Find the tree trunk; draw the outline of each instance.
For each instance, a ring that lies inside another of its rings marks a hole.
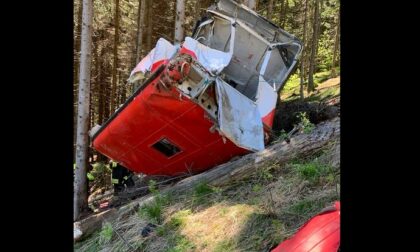
[[[319,41],[321,39],[319,39],[321,35],[321,30],[320,30],[322,19],[321,21],[321,16],[323,9],[323,5],[324,1],[323,0],[319,0],[319,5],[318,16],[318,20],[317,24],[318,28],[317,29],[318,33],[317,36],[316,45],[315,49],[316,47],[315,55],[318,55]]]
[[[285,1],[287,0],[281,0],[280,7],[279,16],[280,14],[279,20],[279,24],[280,28],[284,28],[283,25],[285,17]]]
[[[248,0],[246,5],[251,9],[255,11],[256,11],[257,4],[256,2],[258,1],[254,0]]]
[[[282,27],[284,28],[286,26],[287,18],[287,14],[289,7],[289,5],[288,0],[285,0],[284,8],[283,12]]]
[[[198,183],[207,183],[212,186],[224,186],[236,181],[242,180],[251,175],[259,169],[275,162],[278,165],[284,164],[294,159],[309,156],[319,150],[331,141],[339,139],[340,133],[340,118],[335,119],[321,123],[309,134],[300,134],[291,138],[289,143],[283,142],[270,146],[264,150],[256,153],[249,154],[235,161],[223,164],[200,174],[182,180],[172,187],[166,188],[162,192],[172,192],[178,194],[191,189]]]
[[[79,82],[78,116],[77,125],[76,156],[76,164],[74,186],[74,213],[73,217],[75,221],[79,217],[81,212],[88,207],[87,204],[88,195],[87,188],[87,169],[88,147],[89,102],[90,92],[91,49],[92,39],[92,25],[93,7],[92,0],[83,0],[83,8],[81,50]]]
[[[77,83],[79,75],[79,70],[80,46],[81,38],[82,18],[82,8],[83,6],[82,1],[84,0],[80,0],[80,2],[78,10],[77,21],[77,25],[75,31],[76,39],[74,40],[75,46],[75,56],[74,77],[74,81]],[[76,87],[77,89],[77,84]]]
[[[98,123],[99,119],[100,113],[99,107],[101,106],[100,103],[100,99],[101,95],[100,94],[101,90],[100,75],[101,68],[100,63],[100,54],[99,56],[100,48],[99,40],[98,42],[97,40],[95,44],[94,42],[94,47],[95,67],[95,75],[94,80],[95,86],[93,94],[95,98],[94,104],[95,104],[94,108],[96,112],[97,118],[96,116],[97,120],[93,122],[93,126]]]
[[[104,61],[103,73],[104,77],[105,84],[104,93],[105,91],[104,98],[104,115],[103,119],[105,122],[109,118],[111,114],[110,105],[111,96],[110,95],[111,91],[109,79],[110,73],[110,66]]]
[[[153,12],[153,1],[151,0],[147,0],[147,7],[146,5],[147,13],[147,41],[146,39],[147,45],[147,53],[144,54],[146,54],[153,49],[152,43],[153,29],[153,20],[152,16]]]
[[[126,85],[125,81],[122,81],[122,74],[123,73],[119,72],[119,78],[121,85],[119,87],[119,93],[118,106],[124,103],[126,98]]]
[[[117,83],[117,77],[118,59],[118,55],[119,35],[119,21],[120,15],[119,0],[115,0],[115,5],[116,7],[114,21],[115,21],[114,25],[115,29],[114,38],[113,60],[112,79],[111,95],[110,99],[111,105],[110,104],[111,113],[115,110],[116,106],[116,101],[117,101],[116,97]]]
[[[99,82],[98,89],[98,119],[97,123],[102,126],[104,116],[105,98],[105,94],[104,90],[105,88],[104,73],[102,73],[103,69],[103,62],[100,60],[104,58],[104,53],[105,49],[101,48],[100,52],[100,56],[98,59],[98,84]]]
[[[145,13],[146,1],[144,0],[139,0],[138,16],[137,31],[136,51],[136,64],[139,62],[142,56],[143,42],[143,35],[145,27]]]
[[[305,47],[303,52],[302,50],[302,54],[300,64],[300,98],[302,102],[304,99],[304,77],[305,69],[304,62],[305,60],[304,55],[304,51],[306,51],[306,49]],[[306,37],[307,16],[307,6],[308,0],[305,0],[304,14],[303,29],[302,44],[305,45]]]
[[[116,217],[117,211],[116,209],[110,209],[82,220],[74,223],[74,240],[75,242],[87,237],[87,236],[91,234],[96,230],[101,228],[103,220],[106,220],[111,219]]]
[[[270,20],[271,20],[272,16],[273,8],[273,0],[269,0],[268,8],[267,13],[267,19]]]
[[[74,61],[73,76],[74,86],[73,93],[74,105],[73,116],[74,114],[73,125],[74,129],[73,134],[74,138],[73,139],[73,143],[77,142],[76,141],[77,129],[77,114],[78,90],[79,69],[80,49],[81,32],[82,22],[82,15],[83,5],[82,0],[79,1],[77,19],[74,25],[75,36],[74,43]],[[73,157],[75,157],[75,148],[73,148]]]
[[[308,93],[309,93],[315,90],[314,83],[313,75],[314,75],[316,56],[317,47],[319,28],[319,24],[318,26],[319,20],[319,0],[315,0],[314,18],[313,27],[313,32],[311,50],[308,79]]]
[[[184,37],[184,33],[185,13],[185,4],[184,0],[177,0],[176,3],[176,12],[175,25],[175,29],[174,44],[179,44],[183,41]]]
[[[201,1],[199,0],[197,0],[194,7],[195,7],[195,21],[199,20],[199,19],[201,16]]]
[[[331,77],[335,77],[336,76],[335,67],[336,63],[336,59],[338,48],[339,43],[340,29],[340,18],[338,15],[337,20],[337,24],[335,38],[334,47],[332,63],[331,70]]]
[[[332,141],[339,140],[340,136],[340,119],[336,118],[319,124],[308,134],[299,134],[291,138],[289,143],[284,141],[268,147],[262,151],[246,155],[234,161],[223,164],[199,174],[184,179],[172,186],[169,186],[161,190],[159,194],[170,193],[177,195],[191,190],[197,185],[201,183],[207,183],[212,186],[224,186],[244,179],[270,164],[276,163],[277,167],[294,159],[309,156],[320,150]],[[115,219],[122,219],[128,214],[135,213],[138,208],[153,201],[154,196],[145,196],[129,203],[112,212],[114,209],[100,214],[107,214],[108,221]],[[87,236],[101,226],[103,219],[98,217],[98,215],[94,215],[85,220],[74,223],[75,237]]]

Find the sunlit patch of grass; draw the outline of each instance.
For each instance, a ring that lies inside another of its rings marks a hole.
[[[281,99],[284,101],[289,101],[300,98],[300,77],[297,73],[293,74],[285,84],[281,91]],[[321,87],[323,83],[331,78],[331,71],[329,70],[327,71],[319,72],[314,74],[314,84],[316,89]],[[307,79],[304,85],[304,97],[308,98],[312,97],[316,93],[312,93],[308,94],[307,91]],[[336,67],[336,74],[339,75],[340,73],[340,69]],[[336,88],[334,94],[337,95],[337,91],[339,94],[339,89]],[[323,97],[319,97],[317,98],[313,98],[313,100],[318,100]],[[322,90],[321,94],[322,93],[328,90]],[[329,94],[326,94],[325,97]]]
[[[186,215],[183,218],[183,224],[179,229],[179,234],[185,237],[190,241],[198,248],[205,248],[205,251],[214,251],[217,249],[233,249],[236,245],[234,239],[241,231],[248,219],[250,215],[256,211],[255,207],[246,204],[228,205],[219,203],[199,212]],[[217,250],[220,251],[230,251],[228,250]]]
[[[323,89],[322,91],[312,94],[311,96],[307,97],[306,101],[323,101],[329,98],[332,98],[338,96],[340,93],[340,87],[338,86],[334,86]]]

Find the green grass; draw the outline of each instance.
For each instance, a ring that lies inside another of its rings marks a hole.
[[[306,216],[307,215],[312,215],[312,213],[317,212],[321,209],[325,207],[324,204],[324,202],[320,201],[305,199],[300,201],[299,201],[291,206],[289,207],[288,211],[298,215]]]
[[[170,248],[166,251],[169,252],[178,252],[195,251],[195,245],[189,241],[186,237],[178,234],[174,234],[176,235],[172,236],[169,243],[170,243]]]
[[[185,218],[192,213],[191,210],[187,209],[186,210],[182,210],[175,213],[171,218],[168,224],[170,228],[174,229],[177,228],[181,227],[185,225]]]
[[[290,76],[290,77],[284,86],[281,92],[283,93],[281,94],[290,94],[296,91],[296,90],[299,91],[300,85],[300,78],[298,74],[294,74]]]
[[[299,112],[297,116],[299,120],[301,125],[303,128],[303,132],[306,134],[310,133],[315,127],[315,125],[311,122],[310,121],[306,113],[307,112]]]
[[[276,216],[270,215],[263,213],[256,213],[251,216],[247,222],[244,228],[238,238],[237,243],[240,251],[268,251],[269,248],[281,242],[285,238],[282,234],[284,231],[284,227],[280,220]]]
[[[289,231],[287,236],[291,235],[308,220],[320,212],[324,208],[332,205],[332,202],[339,200],[339,196],[332,193],[321,195],[309,195],[303,198],[284,208],[278,218],[285,224],[285,229]]]
[[[105,244],[109,242],[112,238],[113,234],[113,228],[111,224],[107,222],[102,226],[102,229],[99,235],[99,243],[101,244]]]
[[[319,183],[321,178],[324,177],[328,177],[327,181],[330,180],[331,176],[334,178],[333,169],[329,166],[325,164],[323,164],[316,159],[311,161],[303,163],[297,163],[291,164],[291,165],[293,169],[302,179],[307,180],[310,182],[314,184]]]
[[[235,245],[234,241],[230,240],[224,240],[218,243],[217,244],[214,249],[214,252],[227,252],[234,251],[235,247]]]
[[[206,205],[210,203],[209,200],[212,198],[207,196],[210,194],[217,192],[217,188],[214,188],[210,186],[206,183],[200,183],[195,186],[194,185],[192,199],[194,203],[194,205]]]
[[[152,222],[156,224],[160,224],[162,221],[162,215],[164,207],[170,204],[171,199],[170,195],[164,195],[156,194],[154,199],[150,203],[143,206],[139,209],[139,215],[140,217],[144,217],[148,219]]]
[[[201,197],[213,192],[214,192],[214,189],[207,184],[205,183],[200,183],[194,187],[194,195],[197,197]]]
[[[140,208],[138,212],[142,222],[150,222],[158,224],[155,230],[155,235],[151,235],[146,238],[141,237],[142,224],[131,226],[126,224],[122,230],[116,223],[113,230],[111,225],[104,225],[103,229],[93,235],[82,247],[76,243],[75,250],[80,251],[128,251],[128,247],[114,234],[116,230],[136,248],[142,247],[139,251],[166,251],[170,252],[201,251],[205,249],[212,251],[268,251],[272,248],[292,235],[304,223],[319,212],[323,208],[331,205],[333,201],[339,199],[339,195],[335,189],[338,169],[329,166],[335,145],[325,147],[307,157],[297,157],[287,164],[280,165],[274,161],[268,162],[250,177],[222,187],[213,187],[206,183],[198,183],[192,190],[181,195],[162,195],[156,188],[156,184],[152,182],[150,187],[155,199],[148,204]],[[131,224],[140,221],[137,216],[132,216]]]
[[[306,98],[306,101],[323,101],[329,98],[335,97],[339,95],[340,93],[340,86],[331,86],[333,87],[329,87],[322,90],[321,89],[319,93],[314,93],[310,96]]]
[[[110,243],[113,237],[114,231],[113,227],[112,226],[109,222],[105,222],[102,226],[101,230],[97,231],[90,236],[89,239],[87,239],[81,242],[75,244],[74,249],[76,251],[91,252],[95,252],[99,251]]]
[[[286,100],[291,100],[299,97],[300,87],[300,77],[296,72],[295,74],[291,75],[287,82],[285,84],[281,92],[282,96],[287,96]],[[316,88],[320,83],[321,83],[329,79],[331,75],[331,71],[329,70],[327,71],[319,72],[314,74],[314,82]],[[337,77],[340,73],[340,68],[338,67],[337,66],[336,71]],[[306,82],[304,88],[306,91]],[[292,96],[290,95],[294,94],[297,96]],[[313,96],[311,94],[309,97]]]

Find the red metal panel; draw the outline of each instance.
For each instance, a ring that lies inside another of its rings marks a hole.
[[[271,129],[272,127],[275,114],[275,110],[274,108],[271,112],[262,118],[263,123],[270,127]]]
[[[157,86],[157,81],[155,80],[147,87],[132,101],[104,128],[94,140],[93,145],[95,149],[133,171],[147,174],[162,175],[176,175],[181,173],[202,171],[227,161],[235,156],[248,153],[248,151],[236,146],[226,138],[224,142],[218,132],[209,132],[213,124],[201,107],[185,97],[181,97],[177,89],[166,91]],[[165,137],[182,150],[169,158],[151,146],[163,138]]]
[[[272,252],[288,252],[292,251],[297,252],[335,252],[338,250],[340,243],[340,202],[335,202],[335,210],[321,213],[311,219],[291,238],[285,241],[275,248]]]

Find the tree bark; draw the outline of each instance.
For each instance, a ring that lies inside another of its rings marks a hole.
[[[279,26],[282,28],[284,28],[285,21],[286,19],[286,10],[287,0],[281,0],[280,10],[279,15],[280,13],[279,22]]]
[[[304,63],[305,59],[304,54],[306,48],[303,49],[300,64],[300,98],[302,102],[304,99],[304,78],[305,68]],[[307,6],[308,0],[305,0],[304,14],[303,29],[302,44],[305,45],[306,37],[307,16]]]
[[[75,31],[76,39],[74,40],[75,46],[74,44],[75,50],[75,57],[74,76],[74,81],[77,83],[79,76],[79,66],[80,50],[81,38],[82,18],[82,9],[83,5],[82,1],[84,0],[80,0],[78,11],[77,20],[77,25]]]
[[[267,19],[270,20],[272,19],[273,5],[273,0],[269,0],[268,8],[267,13]]]
[[[323,5],[324,1],[323,0],[319,0],[319,5],[318,16],[318,20],[317,24],[318,28],[316,29],[318,29],[318,33],[316,42],[316,46],[315,49],[316,47],[315,55],[318,55],[319,41],[321,39],[319,39],[321,35],[321,28],[320,30],[322,20],[321,19],[321,15],[323,11]]]
[[[103,220],[107,220],[110,219],[115,218],[117,214],[117,210],[115,209],[110,209],[82,220],[74,223],[74,240],[75,242],[80,240],[86,237],[102,227]]]
[[[201,15],[201,1],[199,0],[197,0],[194,7],[195,7],[195,21],[199,20],[199,19]]]
[[[287,18],[287,14],[289,7],[289,5],[288,0],[285,0],[285,2],[283,14],[283,18],[282,27],[284,28],[286,26]]]
[[[153,20],[152,16],[153,12],[153,1],[151,0],[147,0],[147,8],[146,6],[147,12],[147,41],[146,39],[147,47],[147,52],[151,51],[153,48],[152,44],[153,28]],[[146,52],[145,54],[147,54]]]
[[[136,64],[139,62],[142,56],[143,42],[143,35],[145,27],[145,13],[146,1],[144,0],[139,0],[138,18],[137,31],[136,50]]]
[[[318,41],[319,25],[319,0],[315,0],[314,14],[313,31],[310,60],[308,79],[308,93],[309,93],[315,90],[313,77],[315,68],[316,54]]]
[[[242,180],[268,164],[274,162],[278,165],[286,163],[295,158],[308,156],[319,150],[331,141],[339,139],[340,133],[340,118],[333,118],[335,119],[318,124],[314,130],[308,134],[300,134],[291,138],[289,143],[284,142],[275,144],[259,152],[249,154],[235,161],[223,164],[205,172],[185,179],[171,187],[165,188],[162,192],[169,192],[178,194],[191,189],[199,183],[207,183],[213,186],[224,186],[236,181]]]
[[[111,105],[110,104],[111,113],[115,110],[116,106],[116,101],[117,101],[116,97],[117,83],[117,77],[118,59],[118,55],[119,35],[119,23],[120,13],[119,0],[115,0],[115,8],[116,6],[114,21],[115,21],[114,26],[115,27],[114,40],[113,59],[112,80],[111,95],[110,99]]]
[[[338,16],[337,19],[337,24],[335,38],[333,54],[332,64],[331,69],[331,77],[335,77],[336,76],[335,67],[336,63],[336,59],[338,48],[339,43],[340,29],[340,16]]]
[[[94,80],[95,84],[93,95],[95,96],[94,107],[96,112],[97,118],[97,120],[93,123],[93,127],[99,120],[100,112],[99,107],[101,106],[100,103],[100,99],[101,95],[100,94],[101,90],[100,73],[101,69],[100,62],[100,54],[99,56],[100,50],[100,46],[99,41],[96,41],[94,48],[95,66],[95,70],[94,74],[95,74]]]
[[[104,53],[104,48],[101,48],[100,52],[100,56],[98,59],[98,85],[99,88],[98,93],[98,119],[97,123],[102,126],[104,116],[105,98],[105,91],[104,93],[105,85],[105,81],[103,77],[104,76],[103,69],[103,65],[104,63],[100,60],[103,59]]]
[[[192,176],[182,180],[174,185],[160,190],[160,194],[169,193],[175,194],[180,194],[193,189],[197,185],[201,183],[207,183],[212,186],[224,186],[236,181],[242,180],[250,176],[260,169],[264,168],[269,164],[275,163],[279,165],[287,163],[295,158],[308,156],[320,150],[330,142],[339,139],[340,135],[340,118],[335,119],[318,124],[312,132],[308,134],[301,133],[291,138],[289,143],[284,142],[278,143],[268,147],[264,150],[259,152],[249,154],[234,161],[223,164],[197,175]],[[122,218],[127,214],[135,212],[140,207],[152,201],[154,196],[147,195],[117,209],[117,212],[109,213],[108,220]],[[80,222],[74,223],[75,235],[76,238],[76,229],[79,236],[94,232],[92,226],[99,227],[102,219],[92,215],[86,223],[91,222],[91,225],[84,225],[84,229],[76,228],[82,226]]]
[[[81,34],[82,20],[83,0],[80,0],[79,2],[77,18],[76,22],[74,24],[75,37],[74,42],[74,64],[73,73],[74,87],[73,91],[74,105],[73,115],[74,115],[73,123],[74,129],[73,134],[74,138],[73,139],[73,143],[77,142],[76,141],[77,129],[77,115],[78,91],[79,70],[80,48]],[[73,157],[75,157],[75,148],[73,148]]]
[[[110,107],[111,95],[111,88],[109,80],[110,78],[110,66],[106,63],[108,62],[104,61],[104,65],[102,71],[103,76],[105,84],[104,90],[104,115],[103,120],[106,121],[110,117],[111,113]]]
[[[247,2],[247,6],[251,9],[255,11],[256,11],[257,4],[256,2],[258,1],[254,0],[248,0]]]
[[[88,196],[87,187],[87,174],[88,142],[89,108],[91,63],[92,25],[93,7],[92,0],[83,0],[83,8],[81,50],[79,82],[78,116],[77,123],[76,155],[76,164],[74,186],[74,213],[73,217],[75,221],[82,211],[87,208],[87,200]]]
[[[174,44],[179,44],[183,41],[184,37],[184,33],[185,13],[185,4],[184,0],[177,0],[176,3],[176,10],[175,27]]]
[[[118,105],[120,105],[124,103],[126,99],[126,85],[124,81],[119,81],[123,84],[120,85],[119,96],[119,101]],[[119,72],[119,80],[122,80],[122,74],[123,73]]]

